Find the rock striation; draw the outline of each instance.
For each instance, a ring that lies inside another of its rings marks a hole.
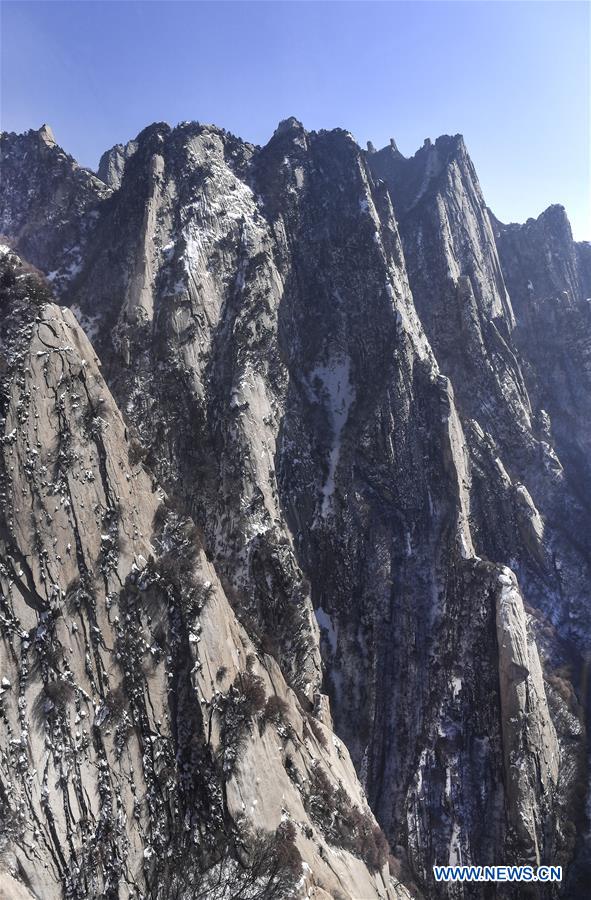
[[[589,518],[589,246],[574,244],[564,213],[555,207],[523,226],[503,226],[489,213],[462,136],[437,138],[406,160],[395,145],[363,151],[345,130],[311,132],[289,117],[262,148],[210,125],[157,123],[102,156],[98,177],[80,168],[46,134],[4,135],[0,217],[6,242],[48,277],[63,307],[20,296],[32,276],[7,275],[2,327],[6,498],[3,601],[12,612],[2,627],[8,653],[3,773],[23,811],[10,842],[11,874],[37,896],[165,895],[173,859],[191,857],[188,879],[173,896],[190,897],[191,885],[225,884],[281,858],[270,889],[255,879],[254,896],[481,897],[478,886],[434,883],[433,864],[553,863],[569,869],[564,884],[534,887],[532,897],[576,896],[588,873],[588,841],[584,826],[587,650],[591,630]],[[46,628],[49,654],[30,668],[26,654]],[[87,853],[99,840],[103,864],[90,870]],[[507,886],[497,896],[518,897],[524,888]],[[65,264],[73,245],[79,261],[71,271]],[[31,725],[33,705],[44,721]]]
[[[101,375],[97,357],[71,311],[51,303],[47,290],[8,253],[2,266],[2,451],[1,586],[2,590],[1,807],[5,863],[0,882],[11,897],[15,878],[24,897],[185,896],[231,897],[239,890],[255,890],[249,896],[290,896],[297,885],[309,896],[409,897],[387,873],[384,838],[369,811],[346,748],[287,685],[274,658],[257,648],[237,621],[192,522],[179,513],[143,467],[121,415]],[[339,817],[347,813],[347,830]]]

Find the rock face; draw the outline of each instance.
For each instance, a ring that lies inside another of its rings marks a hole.
[[[432,864],[554,863],[569,867],[568,882],[537,888],[531,896],[575,896],[587,876],[585,718],[589,611],[590,248],[574,244],[565,217],[554,208],[524,226],[502,226],[488,211],[462,137],[441,137],[406,160],[394,145],[364,153],[347,131],[309,132],[293,117],[282,122],[265,148],[255,147],[214,126],[156,124],[102,156],[98,179],[64,154],[44,131],[3,137],[2,231],[16,250],[51,279],[67,309],[14,298],[16,275],[2,314],[6,515],[3,536],[6,667],[3,797],[23,810],[20,829],[11,825],[12,874],[38,896],[166,895],[171,860],[190,851],[189,877],[205,891],[251,873],[261,855],[282,861],[272,895],[258,881],[255,896],[405,896],[480,897],[478,886],[435,884]],[[383,838],[365,806],[364,793],[394,852],[388,876]],[[28,658],[39,631],[48,636],[34,667]],[[72,244],[80,255],[76,270],[66,271],[64,260]],[[91,869],[88,855],[99,840],[102,864]],[[182,883],[171,896],[193,897]],[[44,721],[30,725],[32,705]],[[519,886],[498,896],[523,896]]]
[[[563,206],[553,205],[546,210],[536,219],[530,219],[523,225],[504,225],[490,214],[505,277],[514,305],[520,317],[528,317],[537,301],[558,297],[568,308],[588,298],[591,291],[591,246],[586,242],[576,244]]]
[[[506,568],[498,578],[500,586],[497,602],[497,641],[499,649],[500,700],[503,726],[503,740],[508,816],[513,827],[523,845],[531,844],[532,861],[539,865],[541,858],[538,836],[543,830],[544,817],[549,813],[543,807],[544,801],[558,781],[559,750],[556,733],[549,713],[537,647],[528,634],[523,604],[514,574]]]
[[[37,131],[30,131],[22,135],[3,133],[0,138],[0,157],[2,161],[2,188],[0,204],[0,233],[16,242],[23,256],[41,268],[58,292],[62,291],[80,271],[87,244],[98,219],[100,202],[108,198],[110,191],[94,174],[82,168],[56,144],[51,129],[45,125]]]
[[[492,219],[500,256],[517,313],[516,345],[522,358],[529,392],[541,412],[542,427],[550,430],[553,443],[565,468],[565,475],[572,483],[572,490],[588,508],[591,491],[591,438],[590,429],[591,363],[589,338],[591,317],[591,244],[574,242],[564,208],[553,205],[535,220],[531,219],[524,225],[504,225]]]
[[[98,177],[110,187],[116,189],[120,187],[126,162],[137,150],[137,141],[130,141],[126,145],[118,144],[104,153],[99,162],[98,173]]]
[[[3,372],[2,539],[2,821],[12,871],[36,897],[168,896],[169,879],[188,851],[195,863],[175,896],[191,896],[191,877],[208,896],[234,897],[245,871],[263,896],[279,896],[280,880],[336,895],[344,890],[356,896],[406,897],[386,872],[383,837],[369,811],[345,746],[298,701],[273,658],[255,646],[237,621],[192,524],[171,507],[139,461],[122,418],[100,373],[95,353],[70,311],[53,305],[31,275],[20,274],[13,256],[3,258],[2,333]],[[275,830],[275,843],[264,844],[271,863],[248,872],[249,832],[262,826]],[[358,825],[346,834],[340,817],[346,816]],[[215,891],[220,872],[224,877],[223,890]]]

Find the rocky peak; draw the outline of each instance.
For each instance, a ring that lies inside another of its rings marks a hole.
[[[495,238],[506,275],[507,283],[519,315],[527,320],[536,303],[552,299],[559,299],[562,305],[571,307],[585,300],[591,293],[591,269],[588,264],[589,255],[586,245],[575,243],[565,209],[559,205],[552,205],[536,218],[529,218],[525,224],[504,224],[492,216]]]
[[[301,133],[305,130],[301,122],[296,118],[292,116],[280,121],[274,133],[275,135]]]
[[[280,122],[267,145],[263,149],[263,154],[267,156],[284,153],[289,158],[293,153],[296,157],[307,153],[308,141],[308,133],[300,122],[294,116]]]
[[[50,126],[44,123],[37,133],[39,137],[47,146],[52,147],[57,146],[53,132]]]
[[[587,424],[591,420],[588,337],[591,318],[591,305],[588,299],[591,294],[591,255],[587,244],[574,242],[564,207],[554,204],[536,218],[528,219],[526,223],[504,225],[492,216],[495,237],[506,281],[514,301],[518,324],[514,337],[519,354],[523,360],[530,393],[543,410],[546,434],[550,422],[553,440],[575,494],[582,498],[591,498],[591,469],[590,465],[591,434]],[[578,518],[578,529],[585,527]],[[573,427],[575,418],[579,425]]]
[[[538,218],[542,224],[564,238],[572,239],[572,232],[565,208],[559,204],[553,204],[543,211]]]
[[[56,144],[48,127],[44,126],[38,131],[30,131],[22,135],[3,133],[0,137],[0,164],[2,168],[2,190],[0,194],[0,233],[10,235],[15,248],[30,262],[42,269],[60,293],[79,274],[85,247],[98,222],[102,205],[110,195],[110,189],[92,173],[82,168]]]
[[[107,184],[110,188],[116,189],[120,187],[126,162],[138,150],[138,145],[137,141],[130,141],[125,144],[117,144],[102,155],[99,164],[97,173],[99,178]]]
[[[427,190],[432,189],[441,173],[456,161],[463,168],[470,165],[462,135],[452,136],[442,135],[433,143],[430,139],[426,139],[423,145],[410,159],[406,159],[399,151],[392,138],[388,145],[372,155],[371,166],[376,175],[387,182],[396,198],[397,214],[403,218],[421,199]]]
[[[171,133],[173,129],[167,122],[155,122],[145,127],[141,132],[140,131],[135,139],[140,147],[153,146],[154,142],[157,144],[165,140]],[[198,128],[200,123],[194,123]]]
[[[422,322],[444,373],[452,378],[458,401],[465,413],[481,421],[483,408],[491,410],[485,426],[495,433],[500,426],[507,434],[517,423],[528,424],[529,406],[521,373],[507,342],[514,325],[512,306],[505,284],[489,218],[478,179],[461,135],[444,135],[420,148],[412,158],[406,159],[388,147],[368,157],[369,167],[387,186],[399,225],[411,290]],[[503,400],[494,413],[490,404],[496,390],[492,385],[501,376],[504,382]],[[461,333],[473,350],[458,353],[458,337]],[[487,359],[482,371],[469,370],[472,360]]]

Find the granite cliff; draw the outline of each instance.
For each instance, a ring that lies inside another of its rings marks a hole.
[[[441,137],[406,160],[394,145],[363,151],[346,130],[312,132],[288,118],[261,149],[213,126],[155,124],[103,156],[96,176],[59,149],[49,129],[2,136],[1,233],[5,242],[0,323],[3,434],[1,792],[5,823],[4,876],[35,897],[272,897],[522,897],[525,887],[435,884],[432,864],[554,863],[565,867],[563,885],[530,886],[531,897],[578,896],[588,874],[586,725],[590,599],[591,250],[573,241],[564,211],[556,206],[524,225],[503,225],[489,212],[462,137]]]

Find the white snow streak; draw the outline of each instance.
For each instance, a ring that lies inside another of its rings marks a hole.
[[[326,406],[332,431],[332,446],[329,453],[329,468],[327,477],[322,489],[323,496],[321,510],[322,517],[326,517],[330,510],[335,487],[335,475],[340,456],[341,448],[342,433],[348,418],[350,409],[355,398],[355,390],[350,381],[350,360],[348,356],[332,360],[326,365],[318,366],[310,373],[310,383],[316,395]]]
[[[328,613],[321,607],[320,607],[314,611],[319,627],[325,631],[326,631],[328,641],[330,645],[333,656],[336,652],[337,646],[338,630],[333,623]]]

